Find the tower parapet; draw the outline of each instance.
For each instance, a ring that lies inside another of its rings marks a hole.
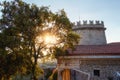
[[[82,20],[84,21],[79,21],[75,23],[74,22],[73,29],[74,30],[81,28],[84,29],[85,28],[89,28],[90,30],[90,28],[92,29],[95,28],[93,29],[97,28],[102,29],[106,29],[104,26],[104,22],[102,21],[97,20],[95,21],[91,20],[87,21],[88,20]]]
[[[88,20],[82,20],[84,21],[79,21],[75,23],[74,24],[72,28],[73,28],[73,32],[74,31],[79,34],[80,34],[81,39],[80,40],[79,44],[82,45],[102,45],[107,43],[106,40],[105,32],[106,28],[104,26],[104,22],[102,21],[97,20],[95,21],[91,20],[87,21]]]
[[[104,22],[103,21],[95,20],[96,21],[91,20],[87,21],[88,20],[84,20],[82,21],[78,21],[77,20],[76,25],[104,25]]]

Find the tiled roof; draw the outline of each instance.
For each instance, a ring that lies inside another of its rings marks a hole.
[[[100,45],[78,45],[74,48],[76,49],[72,51],[73,50],[69,50],[69,55],[68,53],[69,56],[72,55],[70,56],[75,55],[119,55],[120,57],[120,43],[116,44],[118,43],[115,44],[115,42],[113,46],[113,42],[112,44]]]
[[[111,42],[113,43],[109,43],[108,45],[120,45],[120,42]]]

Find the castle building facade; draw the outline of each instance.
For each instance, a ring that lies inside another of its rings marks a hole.
[[[105,33],[106,28],[104,26],[104,22],[102,21],[92,21],[86,22],[88,21],[83,21],[81,24],[80,20],[78,23],[73,26],[73,30],[77,33],[80,34],[81,39],[78,45],[76,45],[74,50],[69,50],[69,54],[65,56],[60,56],[57,61],[58,61],[57,68],[58,66],[58,80],[120,80],[120,43],[118,42],[111,43],[107,43]]]

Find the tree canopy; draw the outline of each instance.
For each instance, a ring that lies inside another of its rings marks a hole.
[[[35,6],[37,5],[31,4],[33,5],[24,2],[21,0],[16,0],[14,1],[7,2],[5,1],[0,4],[3,7],[1,11],[2,13],[2,17],[0,20],[0,60],[0,78],[9,79],[9,77],[18,73],[23,74],[32,74],[31,79],[37,80],[37,74],[36,70],[38,63],[38,59],[45,57],[43,56],[53,55],[57,57],[63,53],[66,53],[66,50],[69,48],[73,48],[74,45],[78,43],[79,37],[79,36],[75,34],[72,30],[72,24],[66,14],[64,10],[61,10],[55,13],[48,9],[50,8],[45,6],[39,7]],[[44,54],[44,51],[48,52],[47,53],[47,55]],[[49,41],[50,35],[52,39],[50,40]]]

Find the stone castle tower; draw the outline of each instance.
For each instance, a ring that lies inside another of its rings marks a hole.
[[[102,21],[91,21],[91,19],[88,23],[88,21],[83,21],[81,24],[81,21],[77,22],[76,24],[74,23],[73,29],[76,33],[80,34],[80,38],[79,45],[103,45],[107,43],[106,40],[105,32],[106,28],[104,26],[104,22]]]

